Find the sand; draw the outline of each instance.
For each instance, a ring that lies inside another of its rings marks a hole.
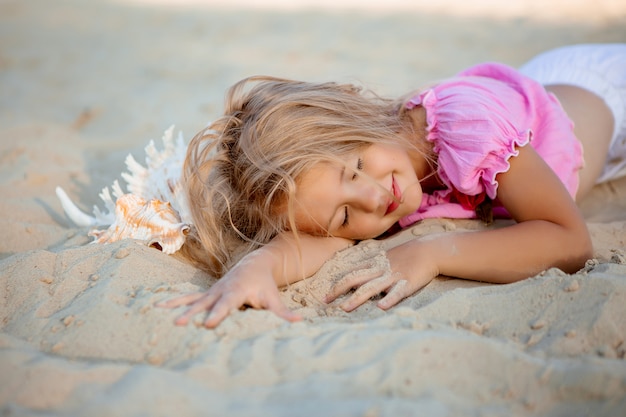
[[[488,1],[290,2],[137,0],[133,1],[3,0],[0,4],[0,342],[0,414],[4,416],[76,415],[87,416],[407,416],[626,415],[626,179],[598,187],[582,205],[595,245],[594,257],[579,273],[568,275],[555,268],[513,285],[491,285],[442,277],[386,313],[370,302],[350,314],[320,302],[332,281],[355,262],[368,257],[384,263],[383,249],[415,236],[483,227],[472,221],[430,220],[384,242],[367,242],[339,254],[311,278],[280,293],[287,305],[304,316],[304,321],[290,325],[267,311],[237,311],[214,331],[197,326],[175,327],[172,320],[182,311],[154,308],[154,302],[179,294],[208,288],[215,280],[175,258],[131,241],[91,246],[86,229],[73,226],[65,216],[53,190],[60,184],[85,211],[99,203],[98,191],[120,177],[127,152],[143,159],[143,147],[173,123],[188,138],[219,114],[225,89],[241,77],[260,73],[312,80],[358,81],[385,95],[398,95],[487,59],[518,65],[541,50],[574,42],[626,41],[626,3],[619,1]]]

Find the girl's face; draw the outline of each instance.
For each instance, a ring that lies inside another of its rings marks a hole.
[[[329,235],[351,239],[360,240],[377,237],[389,229],[401,218],[414,212],[420,205],[422,198],[422,190],[416,174],[417,163],[404,148],[390,145],[373,144],[346,160],[346,165],[320,163],[300,178],[296,194],[296,222],[298,230],[315,235]]]

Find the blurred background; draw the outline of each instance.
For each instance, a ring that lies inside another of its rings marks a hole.
[[[542,50],[569,43],[626,41],[626,0],[434,0],[430,2],[421,0],[291,0],[0,0],[0,132],[26,125],[61,126],[77,133],[86,149],[91,180],[107,185],[111,180],[111,171],[123,169],[123,156],[130,151],[140,152],[150,138],[159,138],[163,130],[174,123],[187,140],[220,114],[225,90],[238,79],[258,73],[307,80],[334,80],[360,83],[387,97],[402,94],[482,61],[497,60],[516,66]],[[21,139],[1,134],[1,141]]]

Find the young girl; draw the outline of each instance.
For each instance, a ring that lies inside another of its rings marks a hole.
[[[183,173],[196,229],[183,253],[206,270],[222,278],[205,293],[184,295],[158,304],[164,307],[191,306],[175,321],[183,326],[196,314],[207,311],[205,326],[216,327],[231,311],[245,305],[270,310],[291,322],[300,319],[280,302],[278,288],[313,274],[336,252],[364,239],[375,238],[428,217],[479,218],[489,221],[492,215],[512,218],[517,222],[511,226],[409,241],[387,251],[392,273],[370,270],[352,272],[332,288],[325,301],[330,302],[356,288],[340,305],[349,312],[377,294],[385,294],[377,306],[386,310],[423,287],[439,274],[494,283],[508,283],[527,278],[553,266],[573,274],[592,256],[591,238],[576,204],[596,183],[626,174],[626,44],[569,46],[538,56],[518,71],[502,64],[480,64],[430,88],[395,101],[383,99],[350,85],[308,83],[256,76],[237,83],[228,92],[225,115],[195,137],[190,144]]]

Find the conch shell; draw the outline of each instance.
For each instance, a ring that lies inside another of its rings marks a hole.
[[[171,254],[179,250],[183,244],[190,229],[189,225],[180,221],[179,215],[172,207],[170,203],[154,199],[148,201],[133,194],[124,194],[117,199],[115,211],[116,219],[107,230],[91,230],[88,235],[95,237],[95,243],[111,243],[126,238],[136,239],[148,246],[155,246],[167,254]]]
[[[146,166],[141,166],[130,153],[125,160],[128,171],[120,174],[127,184],[128,193],[124,191],[116,179],[112,186],[112,192],[106,186],[99,195],[105,206],[103,210],[94,205],[93,215],[82,212],[72,201],[61,187],[56,187],[56,193],[66,214],[77,226],[92,227],[88,235],[96,237],[94,242],[105,243],[127,238],[136,239],[147,245],[158,246],[166,253],[173,253],[181,247],[191,227],[191,218],[188,202],[181,181],[182,168],[187,148],[180,133],[175,142],[173,138],[174,125],[165,131],[162,140],[165,148],[161,151],[157,150],[152,139],[146,147]],[[102,226],[110,226],[105,230],[97,230]]]

